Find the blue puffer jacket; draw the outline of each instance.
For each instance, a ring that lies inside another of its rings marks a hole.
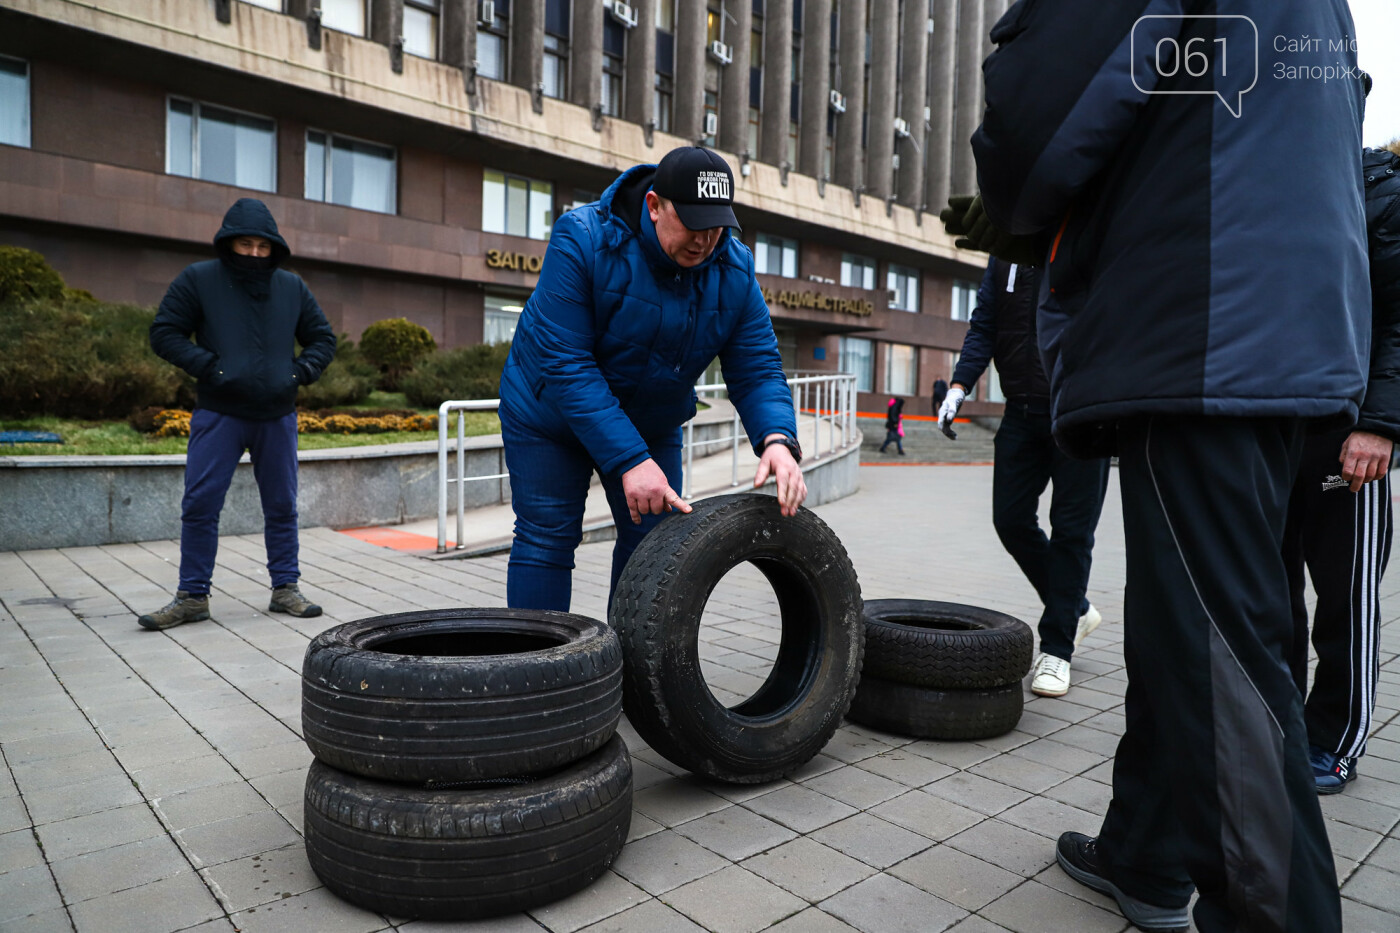
[[[610,186],[600,200],[565,214],[554,225],[539,281],[522,314],[501,382],[502,415],[550,437],[577,437],[603,473],[614,477],[649,458],[647,442],[668,439],[697,411],[693,384],[718,355],[726,384],[755,448],[771,432],[795,436],[795,416],[769,314],[754,276],[752,253],[726,231],[708,260],[690,270],[679,267],[662,251],[643,201],[656,169],[652,164],[629,169]]]
[[[1038,318],[1040,343],[1052,390],[1054,431],[1062,447],[1087,456],[1112,452],[1117,420],[1150,414],[1313,418],[1341,427],[1355,420],[1366,385],[1371,321],[1360,151],[1363,90],[1356,74],[1323,81],[1323,69],[1355,69],[1357,56],[1344,46],[1356,32],[1345,0],[1238,0],[1227,7],[1202,0],[1019,0],[991,32],[997,47],[984,64],[987,109],[972,142],[989,219],[1010,233],[1043,235],[1047,252],[1046,281]],[[1170,66],[1174,47],[1212,66],[1199,80],[1180,67],[1171,78],[1155,78],[1154,53]]]

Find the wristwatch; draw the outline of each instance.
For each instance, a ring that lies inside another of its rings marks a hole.
[[[776,444],[782,445],[788,449],[792,455],[795,462],[800,464],[803,458],[802,448],[796,439],[785,436],[777,436],[766,441],[760,451],[765,451],[770,446]]]

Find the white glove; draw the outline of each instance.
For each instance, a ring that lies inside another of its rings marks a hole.
[[[952,439],[956,439],[956,433],[952,428],[952,423],[958,412],[966,396],[965,390],[958,387],[951,387],[938,412],[938,425],[945,435]]]

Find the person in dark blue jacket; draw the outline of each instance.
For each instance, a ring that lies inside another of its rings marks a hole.
[[[986,107],[973,143],[986,217],[1001,232],[1037,241],[1047,274],[1038,315],[1039,341],[1051,386],[1053,432],[1074,456],[1118,454],[1126,549],[1124,649],[1127,671],[1124,732],[1114,760],[1112,801],[1097,838],[1066,832],[1057,843],[1057,861],[1075,880],[1113,896],[1127,917],[1143,930],[1185,929],[1192,888],[1199,893],[1193,916],[1201,933],[1342,930],[1337,877],[1309,762],[1301,698],[1289,670],[1294,633],[1281,548],[1287,504],[1306,431],[1353,424],[1366,389],[1371,309],[1360,163],[1363,89],[1348,39],[1356,34],[1346,0],[1238,0],[1227,8],[1186,0],[1020,0],[997,22],[984,69]]]
[[[337,339],[316,301],[299,276],[277,267],[291,254],[268,208],[258,199],[241,198],[229,209],[214,240],[218,258],[189,266],[173,281],[149,330],[154,352],[197,379],[198,405],[191,417],[182,512],[180,577],[176,598],[161,610],[138,617],[143,628],[160,629],[210,618],[208,600],[218,543],[219,514],[242,452],[249,451],[264,513],[267,563],[272,589],[269,610],[308,618],[322,612],[299,591],[297,515],[297,419],[295,408],[298,387],[315,382],[333,359]]]
[[[501,380],[500,420],[516,520],[508,572],[507,600],[511,608],[569,609],[571,576],[591,474],[598,471],[618,529],[612,568],[613,587],[637,544],[666,512],[691,510],[681,497],[681,426],[696,413],[695,381],[718,355],[726,384],[759,460],[755,487],[774,476],[781,513],[792,516],[805,498],[793,405],[768,311],[755,278],[752,254],[730,231],[738,226],[732,210],[733,174],[722,157],[704,148],[680,147],[656,165],[639,165],[623,173],[597,201],[566,213],[554,225],[538,285],[524,308]]]

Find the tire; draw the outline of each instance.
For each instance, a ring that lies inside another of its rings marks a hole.
[[[864,605],[866,645],[864,675],[907,684],[940,689],[990,688],[1019,683],[1031,668],[1034,640],[1030,627],[1006,613],[955,603],[907,599],[868,600]]]
[[[1024,701],[1020,683],[982,689],[942,690],[911,685],[865,676],[861,682],[847,716],[851,721],[896,734],[928,739],[953,740],[974,740],[999,736],[1013,729],[1021,717]]]
[[[784,518],[772,496],[744,494],[693,502],[693,512],[668,516],[642,540],[620,577],[610,616],[624,648],[624,709],[639,734],[658,753],[690,771],[731,783],[758,783],[776,779],[808,762],[830,739],[850,703],[860,672],[863,643],[859,582],[844,548],[828,527],[809,510]],[[730,710],[722,706],[705,686],[698,655],[698,632],[704,607],[715,585],[729,570],[747,560],[772,584],[781,615],[781,644],[771,673],[754,695]]]
[[[347,623],[321,633],[308,645],[303,666],[302,724],[304,737],[315,757],[340,770],[370,778],[414,784],[443,783],[542,773],[555,770],[600,748],[613,735],[621,712],[621,650],[615,633],[601,622],[568,613],[502,609],[451,609],[392,614]]]
[[[554,774],[510,787],[463,790],[425,789],[376,781],[342,772],[317,760],[308,772],[305,796],[305,844],[310,865],[329,890],[347,901],[391,916],[436,919],[476,919],[517,912],[549,903],[583,888],[603,874],[624,845],[630,824],[632,801],[632,764],[621,738],[614,736],[601,750]]]

